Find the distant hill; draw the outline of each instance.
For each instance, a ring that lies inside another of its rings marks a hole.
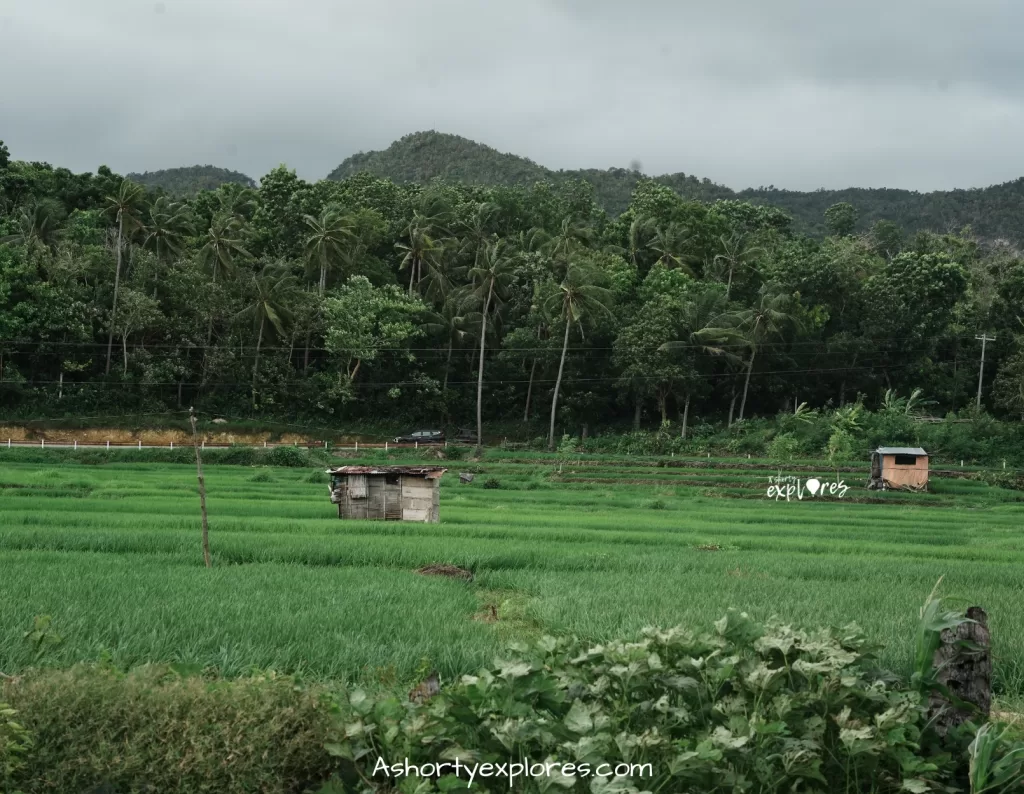
[[[707,201],[737,199],[778,206],[793,215],[797,229],[821,237],[825,232],[823,214],[830,205],[846,200],[860,211],[859,229],[864,230],[880,219],[896,221],[910,234],[923,229],[945,232],[970,225],[978,236],[988,240],[1007,239],[1024,245],[1024,178],[987,188],[926,193],[884,188],[854,188],[805,192],[760,187],[738,191],[683,173],[653,177],[686,198]],[[425,183],[437,177],[473,184],[528,185],[538,181],[586,180],[593,184],[598,202],[613,216],[627,208],[633,188],[644,175],[638,171],[623,169],[552,170],[519,156],[498,151],[490,147],[459,136],[431,131],[405,135],[386,149],[352,155],[327,176],[336,181],[362,171],[399,182]]]
[[[257,187],[256,182],[245,174],[209,165],[193,165],[195,166],[174,168],[142,173],[129,173],[126,178],[150,188],[159,188],[165,190],[168,194],[179,197],[192,197],[204,190],[213,190],[226,183],[234,183],[253,188]]]

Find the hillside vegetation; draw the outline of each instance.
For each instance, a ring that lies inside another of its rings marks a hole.
[[[923,230],[943,232],[958,231],[968,225],[984,239],[1009,239],[1019,244],[1024,237],[1024,178],[981,189],[938,191],[930,193],[884,188],[852,188],[803,192],[762,187],[737,191],[688,174],[677,173],[655,176],[653,181],[668,186],[684,198],[705,201],[736,199],[780,207],[794,216],[796,230],[819,237],[828,233],[822,217],[827,208],[839,202],[850,202],[860,213],[857,230],[866,230],[879,220],[894,221],[911,233]],[[644,173],[623,168],[568,170],[551,170],[520,156],[500,152],[490,147],[459,136],[431,131],[407,135],[384,150],[351,155],[327,177],[336,181],[363,171],[399,182],[425,183],[439,179],[483,185],[530,185],[539,181],[563,182],[580,178],[593,185],[597,203],[613,216],[626,210],[633,192]]]
[[[173,168],[141,173],[129,173],[127,178],[150,189],[160,189],[175,197],[190,198],[205,190],[215,190],[223,184],[236,184],[251,188],[256,188],[256,182],[248,176],[239,172],[210,165],[193,165],[195,166]]]
[[[453,181],[399,183],[363,171],[340,180],[304,181],[283,165],[262,176],[258,189],[230,183],[179,201],[100,168],[94,175],[12,159],[0,145],[0,416],[14,424],[56,416],[109,417],[179,413],[192,405],[204,416],[364,429],[372,423],[465,427],[472,422],[482,439],[495,439],[499,422],[519,439],[542,437],[551,448],[566,434],[584,436],[630,425],[692,438],[725,429],[738,435],[756,416],[799,415],[802,423],[816,410],[827,427],[809,447],[858,445],[858,411],[941,417],[952,412],[977,422],[980,333],[988,333],[980,406],[1005,419],[1024,419],[1024,261],[1014,247],[990,245],[973,233],[916,232],[880,220],[865,234],[856,205],[841,201],[822,212],[830,234],[821,239],[799,233],[785,210],[734,199],[697,202],[647,178],[637,182],[626,211],[612,219],[595,200],[595,187],[583,179],[492,186]],[[494,179],[522,178],[529,163],[492,158]],[[963,458],[1004,456],[1003,447],[964,452]],[[681,184],[694,192],[712,188],[687,177]],[[913,442],[888,429],[882,443]]]

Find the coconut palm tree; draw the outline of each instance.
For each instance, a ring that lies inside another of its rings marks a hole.
[[[650,246],[651,240],[656,228],[654,220],[648,217],[637,216],[631,221],[629,229],[627,247],[625,254],[634,267],[639,267],[641,253]]]
[[[443,335],[446,340],[447,352],[442,390],[446,392],[451,366],[451,361],[455,347],[461,345],[468,336],[466,329],[467,314],[464,312],[465,296],[460,294],[449,295],[438,311],[427,314],[423,327],[426,332]]]
[[[677,268],[692,276],[693,271],[689,264],[691,256],[687,254],[690,238],[688,229],[679,224],[674,222],[662,227],[656,228],[652,238],[647,246],[658,255],[656,262],[663,264],[666,268]]]
[[[285,263],[271,263],[264,266],[260,272],[252,276],[253,299],[251,303],[234,316],[234,320],[251,320],[257,337],[252,377],[252,408],[256,408],[258,369],[263,338],[272,331],[277,333],[282,339],[285,335],[285,325],[292,319],[288,301],[296,291],[297,282]]]
[[[590,247],[594,240],[594,233],[592,228],[586,223],[567,216],[562,221],[557,232],[552,237],[541,232],[534,243],[540,251],[549,257],[556,279],[564,279],[569,269],[572,255],[582,249]]]
[[[6,243],[19,244],[29,247],[36,245],[54,251],[57,246],[57,237],[59,222],[59,217],[57,209],[52,203],[45,201],[33,203],[20,209],[16,221],[18,232],[0,238],[0,244]]]
[[[709,328],[699,334],[701,338],[725,345],[746,347],[749,352],[738,420],[743,421],[750,380],[756,355],[770,339],[781,337],[789,329],[799,327],[799,321],[795,312],[795,302],[793,296],[780,290],[775,284],[764,284],[759,291],[757,303],[752,307],[722,315],[720,327]]]
[[[558,401],[571,330],[574,325],[578,327],[582,336],[582,321],[584,317],[603,313],[611,316],[610,305],[613,299],[613,292],[597,284],[601,279],[601,273],[593,268],[588,268],[570,261],[564,278],[556,291],[545,300],[546,307],[553,313],[557,311],[565,325],[562,350],[552,400],[548,445],[550,449],[554,449],[554,433]]]
[[[126,231],[130,233],[140,227],[140,212],[145,190],[139,185],[125,179],[120,184],[114,193],[106,197],[106,210],[115,222],[117,230],[116,243],[116,262],[114,291],[112,305],[105,373],[109,374],[111,363],[112,350],[122,267],[122,259]]]
[[[149,221],[143,227],[143,246],[151,250],[161,259],[167,259],[180,254],[186,236],[193,233],[193,229],[189,210],[186,204],[174,202],[165,196],[160,196],[149,209]]]
[[[199,252],[199,261],[210,270],[213,283],[217,283],[220,275],[230,276],[234,273],[235,259],[240,258],[252,258],[244,245],[244,222],[237,216],[222,212],[214,216]]]
[[[725,296],[714,288],[685,295],[679,307],[678,320],[681,339],[662,344],[659,350],[666,351],[678,350],[695,354],[703,353],[721,357],[734,364],[741,363],[741,357],[732,352],[727,348],[715,344],[713,339],[706,339],[706,333],[722,315],[727,304]],[[686,438],[694,380],[689,380],[684,383],[684,404],[681,434],[682,438]],[[692,369],[696,370],[696,359],[692,356]]]
[[[501,301],[513,275],[513,269],[517,258],[516,254],[503,239],[499,239],[484,247],[478,262],[468,273],[470,283],[465,295],[464,306],[478,306],[480,310],[480,350],[478,370],[476,417],[477,421],[477,440],[476,453],[480,453],[482,441],[482,399],[484,364],[488,321],[496,307],[501,306]]]
[[[322,298],[326,289],[328,274],[339,267],[346,259],[346,249],[353,245],[356,238],[356,226],[353,218],[343,213],[339,207],[329,206],[323,210],[319,217],[304,215],[304,221],[310,232],[304,242],[304,251],[308,266],[312,272],[319,272],[318,293]]]
[[[463,254],[473,259],[473,267],[479,263],[480,253],[494,236],[494,222],[500,207],[492,202],[480,202],[475,205],[469,219],[459,223],[458,230],[461,240]]]
[[[750,245],[747,236],[741,233],[735,232],[731,236],[722,235],[719,240],[722,251],[714,256],[713,261],[714,266],[727,274],[725,298],[729,297],[735,272],[744,267],[749,267],[750,263],[766,251],[761,247]]]
[[[442,254],[443,244],[435,234],[433,220],[417,211],[404,231],[405,239],[394,244],[403,254],[399,270],[409,269],[409,281],[408,292],[411,297],[415,285],[423,278],[424,266],[431,267],[435,265],[438,257]]]

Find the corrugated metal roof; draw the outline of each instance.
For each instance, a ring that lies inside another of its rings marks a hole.
[[[402,475],[419,476],[429,479],[436,479],[441,477],[448,469],[440,467],[393,466],[376,466],[352,465],[326,470],[329,475]]]
[[[877,450],[878,453],[884,455],[906,455],[923,456],[927,457],[928,453],[923,449],[919,447],[879,447]]]

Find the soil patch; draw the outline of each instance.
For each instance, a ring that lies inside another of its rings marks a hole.
[[[442,564],[433,564],[416,569],[417,574],[429,576],[441,576],[468,581],[473,579],[473,573],[457,566]]]
[[[493,604],[487,604],[482,610],[473,616],[473,620],[488,623],[496,623],[499,619],[497,611],[497,606]]]

